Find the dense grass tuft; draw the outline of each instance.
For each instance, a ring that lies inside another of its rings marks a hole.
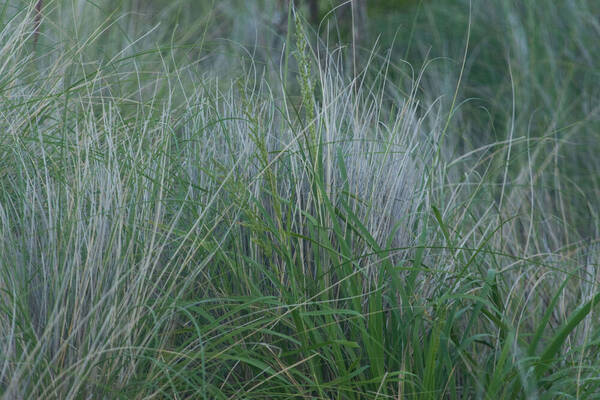
[[[322,24],[309,25],[302,8],[283,10],[271,2],[209,2],[113,0],[102,2],[47,0],[39,12],[36,2],[7,1],[0,10],[0,393],[3,398],[88,399],[175,398],[238,399],[428,399],[597,398],[600,393],[598,286],[600,260],[598,200],[600,195],[599,130],[600,9],[593,0],[542,1],[524,4],[508,1],[406,3],[398,15],[390,5],[371,5],[369,26],[376,41],[347,44],[350,30],[343,12],[321,8]]]

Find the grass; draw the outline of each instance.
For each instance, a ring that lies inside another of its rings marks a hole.
[[[375,42],[344,46],[346,23],[327,13],[317,33],[298,10],[290,10],[286,32],[277,31],[281,11],[268,2],[148,2],[112,0],[98,3],[45,0],[38,30],[36,2],[5,1],[0,8],[0,395],[5,398],[405,399],[597,398],[600,393],[598,246],[599,147],[598,6],[590,0],[517,4],[511,1],[457,2],[431,1],[404,8],[401,15],[372,5],[369,22]]]

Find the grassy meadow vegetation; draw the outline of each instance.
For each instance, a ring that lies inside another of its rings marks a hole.
[[[44,0],[39,18],[34,0],[4,0],[0,2],[0,396],[5,399],[589,399],[600,398],[600,3],[595,0],[478,0],[370,1],[366,30],[357,42],[348,3],[322,0],[318,26],[310,21],[306,3],[289,10],[273,0]]]

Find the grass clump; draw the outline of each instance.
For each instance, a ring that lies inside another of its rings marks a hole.
[[[410,35],[400,35],[387,47],[387,29],[370,52],[327,41],[337,29],[329,13],[316,33],[298,10],[289,9],[285,41],[269,23],[279,11],[266,4],[229,1],[210,5],[116,0],[103,3],[45,1],[36,41],[36,3],[6,2],[0,20],[0,267],[0,394],[5,398],[384,399],[596,398],[599,392],[598,311],[598,164],[590,155],[598,134],[597,86],[593,80],[597,46],[590,33],[573,26],[563,48],[553,44],[563,33],[549,29],[574,19],[594,30],[593,1],[547,3],[544,10],[502,1],[486,6],[432,2],[412,8]],[[373,5],[370,29],[385,25],[387,17]],[[487,40],[506,47],[506,56],[480,48]],[[261,33],[252,44],[247,42],[249,28]],[[497,33],[507,23],[514,27],[509,36]],[[483,24],[489,13],[498,17],[491,26]],[[415,72],[403,59],[425,66]],[[443,34],[460,36],[455,42],[441,40]],[[541,75],[546,68],[557,81]]]

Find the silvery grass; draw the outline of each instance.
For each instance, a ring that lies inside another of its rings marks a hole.
[[[531,160],[545,156],[543,142],[517,134],[453,155],[453,137],[460,134],[460,107],[443,97],[446,91],[419,93],[436,69],[413,72],[392,60],[393,52],[366,55],[362,70],[349,69],[344,48],[332,49],[311,38],[299,14],[291,20],[286,63],[273,69],[261,66],[256,57],[240,62],[224,53],[205,64],[189,61],[189,52],[203,55],[204,48],[177,44],[163,26],[141,35],[128,6],[108,15],[85,3],[47,2],[46,11],[62,23],[44,31],[35,51],[31,50],[32,8],[10,9],[0,33],[1,84],[0,209],[0,389],[5,398],[386,398],[552,398],[565,395],[590,399],[599,393],[596,324],[598,245],[566,240],[569,228],[548,204],[548,192],[532,183],[543,168]],[[234,78],[211,73],[225,61],[236,65]],[[465,75],[465,58],[441,82]],[[529,192],[530,209],[519,204],[523,191]],[[521,181],[508,179],[514,168]]]

